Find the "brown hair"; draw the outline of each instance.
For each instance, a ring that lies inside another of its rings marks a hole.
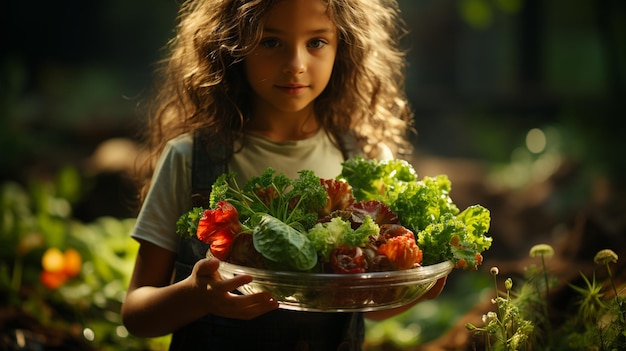
[[[147,189],[154,166],[167,141],[182,134],[199,131],[205,136],[209,147],[218,144],[227,145],[227,155],[233,154],[233,141],[245,133],[247,114],[250,108],[249,87],[242,70],[242,61],[259,43],[265,14],[280,0],[188,0],[180,8],[176,35],[168,44],[168,55],[160,64],[156,93],[145,136],[145,143],[149,153],[140,179],[143,195]],[[399,9],[396,0],[321,0],[327,4],[328,14],[338,28],[340,40],[334,68],[329,84],[315,102],[316,115],[321,125],[345,153],[340,136],[352,131],[365,155],[375,158],[379,143],[385,143],[397,154],[411,149],[406,134],[410,127],[412,115],[404,92],[405,53],[399,48],[398,42],[404,31],[404,24],[399,15]]]

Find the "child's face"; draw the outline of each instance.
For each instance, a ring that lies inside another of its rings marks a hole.
[[[337,28],[326,13],[326,8],[321,0],[287,0],[278,2],[269,12],[264,23],[262,38],[259,45],[244,61],[247,78],[252,88],[255,113],[261,109],[266,112],[300,112],[313,107],[312,103],[325,88],[329,81],[333,69],[338,42]]]

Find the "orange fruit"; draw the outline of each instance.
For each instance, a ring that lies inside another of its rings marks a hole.
[[[64,265],[63,270],[69,277],[73,277],[79,274],[82,264],[82,259],[79,253],[74,249],[70,248],[65,251],[64,256]]]
[[[52,272],[44,270],[40,275],[40,280],[47,288],[51,289],[55,289],[62,285],[67,279],[67,275],[62,272]]]
[[[57,248],[53,247],[46,250],[43,255],[41,261],[44,271],[53,272],[51,273],[57,272],[61,272],[64,268],[64,262],[65,258],[63,253]]]

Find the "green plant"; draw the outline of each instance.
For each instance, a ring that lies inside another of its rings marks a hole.
[[[484,337],[486,350],[529,350],[533,349],[548,350],[620,350],[626,348],[626,330],[624,297],[620,296],[609,265],[617,262],[619,256],[609,249],[601,250],[594,258],[594,263],[605,266],[613,297],[607,299],[606,285],[596,281],[595,271],[591,279],[581,273],[585,286],[568,285],[578,294],[578,307],[573,316],[568,315],[564,324],[557,328],[550,324],[549,305],[550,288],[556,283],[550,276],[545,260],[555,253],[550,245],[540,244],[531,248],[530,257],[541,257],[542,270],[533,265],[527,267],[525,279],[516,293],[511,292],[512,280],[508,277],[505,282],[506,293],[501,294],[497,288],[498,267],[490,269],[496,285],[496,297],[493,301],[497,305],[496,312],[490,312],[483,316],[484,326],[480,327],[467,323],[466,328]]]
[[[585,283],[585,287],[571,286],[579,295],[578,302],[578,316],[568,324],[567,346],[577,350],[586,350],[593,346],[600,350],[621,350],[626,348],[626,330],[624,298],[620,296],[615,285],[609,263],[617,263],[618,255],[609,248],[598,252],[594,258],[594,263],[605,266],[610,284],[614,294],[614,299],[606,299],[607,293],[604,285],[597,282],[594,274],[591,280],[581,274]]]
[[[109,217],[102,217],[90,223],[83,223],[72,216],[72,204],[81,197],[81,177],[75,168],[69,167],[61,170],[53,180],[31,180],[26,186],[13,182],[0,183],[0,259],[0,296],[3,302],[0,306],[2,316],[19,316],[12,321],[7,317],[0,317],[3,327],[0,335],[10,337],[9,333],[18,330],[30,330],[36,342],[46,344],[46,338],[36,336],[41,333],[59,335],[86,350],[154,350],[165,349],[165,338],[148,340],[131,337],[122,324],[119,312],[130,277],[138,244],[129,235],[135,219],[120,219]],[[65,345],[41,345],[42,348],[52,346],[63,349]],[[0,347],[6,338],[0,338]]]
[[[496,311],[487,313],[483,318],[484,327],[478,327],[470,323],[466,325],[468,329],[484,335],[486,348],[488,350],[526,350],[530,349],[529,338],[534,329],[532,321],[526,319],[524,312],[517,303],[511,293],[513,282],[511,278],[506,279],[504,284],[506,292],[501,293],[498,288],[497,275],[500,273],[498,267],[491,267],[490,272],[494,278],[496,296],[492,301],[496,306]]]

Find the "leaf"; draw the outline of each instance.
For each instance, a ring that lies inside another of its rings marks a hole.
[[[274,217],[268,214],[260,215],[259,222],[253,233],[253,243],[256,250],[269,260],[285,266],[289,269],[304,271],[312,269],[317,263],[317,253],[315,248],[306,235],[300,232]]]

